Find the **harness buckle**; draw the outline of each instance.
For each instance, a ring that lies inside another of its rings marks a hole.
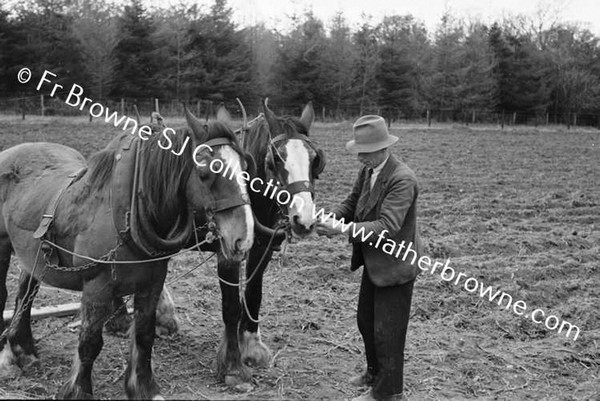
[[[42,217],[41,221],[38,227],[35,232],[34,231],[33,237],[37,239],[42,238],[47,232],[54,219],[54,215],[52,214],[43,214]]]

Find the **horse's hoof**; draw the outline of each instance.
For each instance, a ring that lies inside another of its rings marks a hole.
[[[4,365],[0,366],[0,379],[13,379],[18,377],[22,375],[22,371],[21,370],[17,365],[13,364],[8,364],[10,365]]]
[[[174,302],[169,292],[166,287],[163,287],[156,311],[156,321],[155,326],[157,335],[162,336],[171,335],[177,333],[179,328],[179,322],[176,316]]]
[[[80,388],[76,386],[74,387],[68,383],[67,383],[62,386],[60,390],[56,396],[56,399],[62,399],[79,400],[84,399],[86,400],[93,399],[93,395],[89,393],[84,392]]]
[[[260,333],[252,333],[245,331],[241,340],[240,348],[243,362],[247,365],[253,367],[268,368],[272,359],[272,354],[269,348],[262,342]]]
[[[179,325],[177,319],[174,319],[170,321],[166,321],[156,322],[155,331],[156,335],[159,337],[169,336],[174,334],[178,332]]]
[[[236,391],[245,393],[250,392],[254,389],[254,386],[251,384],[246,382],[235,386],[234,389]]]
[[[24,370],[32,369],[33,368],[37,368],[41,365],[39,360],[35,355],[27,354],[21,354],[18,358],[18,365]]]
[[[238,375],[226,375],[224,379],[226,385],[230,388],[236,391],[243,392],[247,392],[252,391],[254,387],[250,383],[245,381]]]
[[[14,378],[20,376],[22,372],[21,371],[17,364],[18,360],[13,351],[9,343],[7,342],[4,347],[4,348],[0,353],[0,378]]]
[[[235,387],[244,383],[240,378],[238,375],[226,375],[224,379],[225,383],[228,387],[235,388]]]

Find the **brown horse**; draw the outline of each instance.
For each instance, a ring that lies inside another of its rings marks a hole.
[[[325,154],[309,139],[309,131],[314,119],[314,112],[311,102],[305,106],[300,118],[289,116],[277,116],[269,109],[267,98],[262,105],[263,115],[256,120],[244,134],[243,149],[251,155],[256,162],[256,173],[249,182],[251,202],[256,221],[256,237],[246,263],[246,289],[240,301],[239,288],[234,285],[239,283],[239,262],[219,259],[218,266],[222,296],[222,307],[225,331],[217,356],[218,377],[231,386],[246,385],[252,380],[249,366],[268,366],[272,356],[269,348],[262,342],[259,327],[259,312],[261,304],[263,274],[274,252],[285,238],[285,232],[272,229],[285,226],[288,234],[298,238],[305,238],[313,232],[315,227],[314,206],[314,181],[325,168]]]
[[[4,309],[7,295],[6,280],[11,253],[18,256],[23,275],[17,297],[14,317],[8,330],[0,323],[0,375],[23,366],[36,357],[30,323],[31,304],[41,281],[56,287],[82,291],[79,343],[74,359],[71,376],[62,387],[59,398],[88,398],[92,396],[91,375],[93,364],[103,345],[102,326],[112,312],[112,299],[134,293],[134,323],[132,329],[130,353],[124,381],[127,397],[138,399],[159,398],[159,389],[152,373],[151,362],[157,301],[166,277],[168,258],[188,244],[205,225],[213,227],[225,259],[240,262],[253,243],[254,226],[245,185],[211,172],[207,166],[214,160],[247,166],[232,130],[220,123],[201,124],[186,110],[189,128],[170,132],[164,131],[147,136],[124,134],[110,142],[107,147],[90,158],[89,163],[75,150],[59,144],[43,143],[25,143],[0,152],[0,202],[2,209],[0,224],[0,310]]]

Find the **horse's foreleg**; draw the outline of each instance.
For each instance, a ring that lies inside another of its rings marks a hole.
[[[16,364],[17,360],[10,344],[5,337],[6,337],[8,333],[4,333],[6,326],[3,319],[0,319],[0,336],[2,336],[0,340],[0,378],[4,377],[8,377],[20,374],[20,371]],[[10,243],[7,239],[3,239],[0,243],[0,310],[4,311],[8,294],[6,286],[6,282],[10,259],[12,249]]]
[[[241,307],[239,299],[239,287],[220,281],[220,285],[222,296],[222,317],[224,322],[225,330],[217,355],[217,373],[220,380],[224,380],[227,385],[233,387],[249,382],[251,378],[251,370],[241,362],[241,358],[238,339],[238,327],[241,314]],[[219,255],[218,268],[218,274],[220,279],[232,284],[239,284],[239,269],[240,263],[228,261]]]
[[[154,342],[156,317],[156,309],[167,271],[166,263],[152,269],[151,283],[136,292],[134,298],[134,320],[131,332],[131,343],[129,361],[125,376],[125,390],[129,399],[162,399],[159,394],[159,388],[154,378],[151,364],[152,350]]]
[[[260,309],[262,300],[262,285],[264,272],[272,255],[272,250],[267,250],[261,247],[252,247],[247,263],[246,273],[248,281],[242,301],[246,304],[239,329],[240,333],[242,359],[244,363],[252,366],[267,367],[271,360],[272,354],[269,348],[262,342],[260,333],[259,324]],[[264,261],[259,265],[261,259]]]
[[[23,369],[25,369],[38,360],[37,353],[35,349],[31,326],[31,310],[33,302],[39,288],[38,286],[39,282],[35,278],[28,274],[22,274],[19,284],[19,288],[16,299],[15,306],[15,314],[14,318],[18,319],[15,323],[14,329],[8,335],[8,340],[16,358],[16,363]]]
[[[103,346],[102,330],[107,317],[112,313],[112,290],[110,273],[102,274],[84,284],[81,302],[81,324],[79,334],[79,342],[72,366],[71,377],[62,387],[57,398],[68,399],[92,398],[92,383],[91,376],[93,365]]]

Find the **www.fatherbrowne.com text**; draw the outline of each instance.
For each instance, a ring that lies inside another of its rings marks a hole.
[[[554,315],[548,315],[541,309],[536,309],[529,313],[527,303],[522,300],[513,301],[513,297],[504,291],[496,290],[491,286],[486,286],[476,278],[470,276],[463,272],[457,272],[450,264],[450,258],[444,262],[434,261],[429,257],[424,255],[418,258],[412,242],[406,244],[404,240],[399,244],[387,237],[388,231],[384,230],[377,235],[373,232],[366,232],[364,227],[357,228],[354,222],[345,222],[344,218],[338,219],[331,213],[326,213],[322,208],[318,210],[313,204],[313,218],[325,223],[329,222],[333,228],[337,228],[355,238],[388,254],[405,261],[410,257],[410,263],[414,265],[416,263],[419,269],[430,274],[438,273],[442,280],[463,286],[465,290],[471,293],[477,293],[482,298],[486,298],[491,302],[495,302],[506,309],[511,309],[516,315],[531,319],[536,324],[543,324],[547,329],[565,333],[566,337],[575,340],[579,337],[580,331],[579,327]],[[299,208],[304,207],[304,200],[296,195],[292,196],[288,191],[280,189],[270,180],[266,183],[259,177],[252,178],[247,172],[242,171],[235,177],[233,172],[242,170],[234,166],[224,165],[220,160],[213,160],[208,167],[214,174],[221,174],[230,179],[235,179],[240,183],[247,183],[253,191],[258,193],[263,192],[263,196],[267,196],[283,205],[298,203]]]

